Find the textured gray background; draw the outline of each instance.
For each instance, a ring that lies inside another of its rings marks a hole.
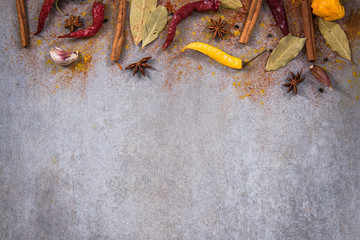
[[[19,45],[15,1],[1,0],[1,32],[10,32],[0,38],[0,82],[0,239],[262,239],[321,239],[360,240],[360,141],[359,136],[360,102],[356,97],[360,95],[359,78],[351,73],[360,72],[358,65],[344,64],[341,70],[333,68],[334,91],[317,92],[321,85],[314,80],[308,80],[302,84],[298,95],[289,94],[277,84],[282,83],[290,70],[307,69],[308,65],[304,54],[290,63],[287,68],[269,74],[276,80],[267,89],[267,96],[257,101],[239,97],[228,79],[218,85],[219,77],[226,71],[235,72],[217,64],[211,65],[206,57],[196,53],[189,53],[178,59],[180,65],[186,59],[195,66],[186,75],[174,76],[166,61],[171,52],[164,55],[156,45],[156,59],[149,62],[155,67],[146,78],[132,77],[130,72],[121,71],[107,59],[111,42],[97,35],[95,44],[107,47],[103,54],[93,54],[93,65],[87,75],[80,75],[74,80],[88,79],[79,87],[60,87],[55,93],[54,83],[66,70],[52,74],[53,65],[46,64],[48,50],[56,44],[55,34],[51,35],[55,43],[44,44],[46,34],[61,16],[54,11],[46,26],[42,44],[37,46],[38,37],[32,36],[30,49],[21,49]],[[36,29],[36,19],[41,3],[33,4],[28,10],[31,33]],[[124,54],[124,64],[139,60],[138,49],[129,43],[130,48]],[[359,42],[351,41],[355,64],[359,62]],[[179,80],[173,89],[164,89],[164,81]],[[103,31],[111,37],[113,28],[108,24]],[[269,15],[266,4],[263,8],[264,18]],[[197,64],[203,65],[204,71],[197,70]],[[304,76],[311,79],[308,70]],[[194,18],[199,20],[202,16],[198,14]],[[140,56],[151,54],[145,51]],[[259,62],[264,65],[265,57]],[[251,71],[251,66],[243,72]],[[333,56],[330,61],[336,63]]]

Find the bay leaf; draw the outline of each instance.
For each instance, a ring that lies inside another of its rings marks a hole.
[[[149,17],[151,12],[154,11],[157,5],[157,0],[132,0],[131,2],[130,17],[130,25],[131,31],[135,45],[138,45],[142,39],[142,34],[145,24]]]
[[[351,57],[351,51],[349,46],[349,42],[346,34],[343,30],[340,25],[334,22],[330,22],[325,20],[321,18],[319,18],[319,28],[322,35],[332,50],[336,52],[342,57],[352,62]]]
[[[288,34],[288,35],[282,38],[279,42],[275,49],[272,52],[267,61],[266,66],[266,71],[276,70],[286,65],[288,62],[296,57],[304,46],[305,42],[306,42],[306,38],[301,38]]]
[[[142,48],[156,39],[164,28],[166,26],[167,22],[168,15],[167,8],[163,6],[158,6],[150,15],[144,27],[142,35]]]
[[[237,10],[239,8],[243,7],[243,5],[241,1],[239,0],[221,0],[221,7],[223,8],[227,8]]]

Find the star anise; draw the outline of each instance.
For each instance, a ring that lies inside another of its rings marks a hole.
[[[75,17],[72,15],[71,14],[70,18],[65,20],[65,26],[63,26],[71,31],[69,32],[73,32],[76,27],[81,27],[80,17],[78,16],[79,17]]]
[[[148,65],[146,62],[150,59],[152,58],[150,57],[146,57],[135,63],[133,63],[126,67],[125,69],[129,69],[134,68],[133,75],[134,76],[139,70],[144,77],[145,75],[145,69],[148,68],[152,68],[152,66]]]
[[[291,78],[287,78],[288,83],[283,84],[283,86],[289,87],[288,90],[289,93],[292,89],[297,95],[297,85],[302,82],[305,78],[306,77],[301,78],[302,71],[302,69],[300,73],[299,71],[295,76],[291,71]]]
[[[206,27],[211,30],[210,31],[210,32],[214,32],[212,39],[213,39],[217,36],[219,36],[222,40],[223,38],[223,34],[227,34],[230,32],[224,28],[226,24],[226,22],[222,22],[222,18],[219,18],[217,21],[210,19],[211,22],[210,23],[211,25]]]

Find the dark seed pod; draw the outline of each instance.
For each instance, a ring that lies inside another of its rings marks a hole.
[[[311,72],[315,77],[317,79],[323,84],[327,86],[332,90],[331,83],[331,81],[325,70],[321,67],[317,65],[311,65],[310,68]]]

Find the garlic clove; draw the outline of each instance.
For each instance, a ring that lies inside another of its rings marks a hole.
[[[68,52],[60,48],[56,47],[55,49],[51,49],[50,51],[50,55],[53,61],[57,64],[61,66],[66,66],[72,63],[78,59],[79,55],[79,51],[73,52]]]
[[[332,90],[331,83],[331,81],[328,75],[325,70],[321,67],[317,65],[311,65],[310,68],[311,72],[315,77],[318,81],[327,86]]]

